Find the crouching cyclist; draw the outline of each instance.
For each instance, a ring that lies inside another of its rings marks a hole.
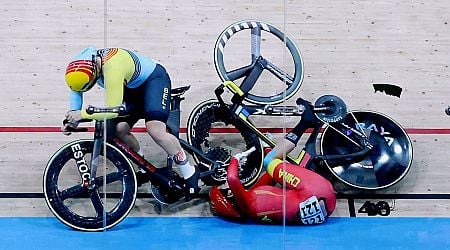
[[[334,190],[330,182],[318,174],[314,172],[296,165],[287,163],[277,158],[275,158],[266,165],[267,172],[263,174],[256,184],[248,190],[245,189],[238,177],[238,171],[239,165],[246,161],[246,157],[250,152],[248,151],[235,155],[232,159],[228,168],[227,175],[227,180],[228,188],[224,189],[217,187],[213,187],[210,192],[211,208],[216,215],[229,219],[243,221],[250,219],[256,222],[276,224],[281,224],[285,220],[286,224],[291,224],[310,225],[323,223],[327,217],[331,215],[335,208],[336,200]],[[286,189],[283,191],[283,184]]]
[[[134,125],[141,119],[145,119],[145,126],[148,133],[153,139],[174,161],[178,166],[186,182],[186,199],[188,200],[196,196],[200,190],[198,182],[200,172],[197,167],[191,165],[177,138],[166,131],[166,124],[168,120],[170,109],[170,102],[171,80],[165,68],[158,62],[149,57],[139,55],[129,50],[120,48],[110,48],[98,49],[94,47],[87,47],[76,56],[67,66],[65,75],[66,83],[70,89],[70,109],[66,114],[67,123],[61,128],[65,135],[70,135],[70,128],[76,128],[81,119],[109,119],[116,118],[116,135],[132,149],[142,155],[139,142],[131,132]],[[116,113],[87,114],[83,107],[83,94],[97,84],[105,89],[106,105],[112,107],[124,104],[127,112],[128,116],[118,118]],[[150,180],[141,170],[136,173],[139,185]]]

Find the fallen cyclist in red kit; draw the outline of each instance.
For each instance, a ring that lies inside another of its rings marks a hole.
[[[323,223],[326,219],[334,211],[336,203],[336,198],[332,184],[325,178],[314,172],[294,164],[288,163],[276,158],[271,161],[266,167],[267,172],[263,174],[255,185],[248,190],[245,189],[238,178],[238,170],[239,164],[246,161],[246,157],[250,151],[234,155],[227,170],[227,188],[213,187],[210,192],[210,201],[211,209],[215,215],[228,219],[242,221],[252,220],[258,223],[282,224],[284,219],[287,224],[311,225]],[[285,190],[283,190],[283,179],[284,181]]]

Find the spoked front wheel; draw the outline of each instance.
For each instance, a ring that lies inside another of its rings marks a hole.
[[[47,164],[43,178],[43,186],[46,202],[51,211],[61,222],[74,229],[86,231],[101,231],[115,226],[126,217],[134,206],[137,190],[135,173],[130,162],[120,151],[110,144],[106,144],[106,158],[102,152],[98,164],[97,176],[95,180],[95,186],[91,189],[82,184],[89,179],[91,157],[94,144],[93,140],[78,140],[65,145],[54,154]]]
[[[377,190],[389,187],[397,183],[404,178],[410,169],[413,157],[413,150],[411,140],[405,131],[397,122],[385,115],[377,112],[369,111],[355,111],[348,113],[342,122],[355,129],[366,134],[373,147],[370,151],[368,156],[355,162],[342,164],[335,164],[330,161],[324,161],[331,173],[339,180],[352,187],[365,190]],[[356,136],[350,129],[343,127],[340,128],[340,133],[328,126],[324,131],[320,143],[321,154],[326,155],[334,155],[347,154],[359,151],[358,146],[344,137],[343,134],[351,138]]]

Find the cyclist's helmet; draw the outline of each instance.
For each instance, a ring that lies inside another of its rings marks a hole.
[[[245,220],[245,216],[241,213],[235,201],[231,191],[229,188],[221,189],[217,186],[213,186],[210,191],[209,195],[210,197],[210,209],[213,215],[222,217],[226,219],[237,221],[241,221]]]
[[[69,63],[66,69],[65,78],[67,85],[73,90],[79,92],[84,92],[90,89],[95,85],[96,79],[96,69],[95,65],[94,58],[97,54],[97,49],[93,47],[89,47],[84,49],[81,53],[76,56],[73,61]]]

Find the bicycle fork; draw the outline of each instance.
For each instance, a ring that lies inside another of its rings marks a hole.
[[[97,168],[98,168],[102,145],[106,145],[107,144],[103,144],[103,122],[96,122],[95,125],[94,142],[91,160],[90,165],[90,171],[89,181],[84,180],[83,185],[89,189],[91,189],[95,188],[95,181],[97,172]],[[106,151],[105,153],[104,152],[106,158]]]

